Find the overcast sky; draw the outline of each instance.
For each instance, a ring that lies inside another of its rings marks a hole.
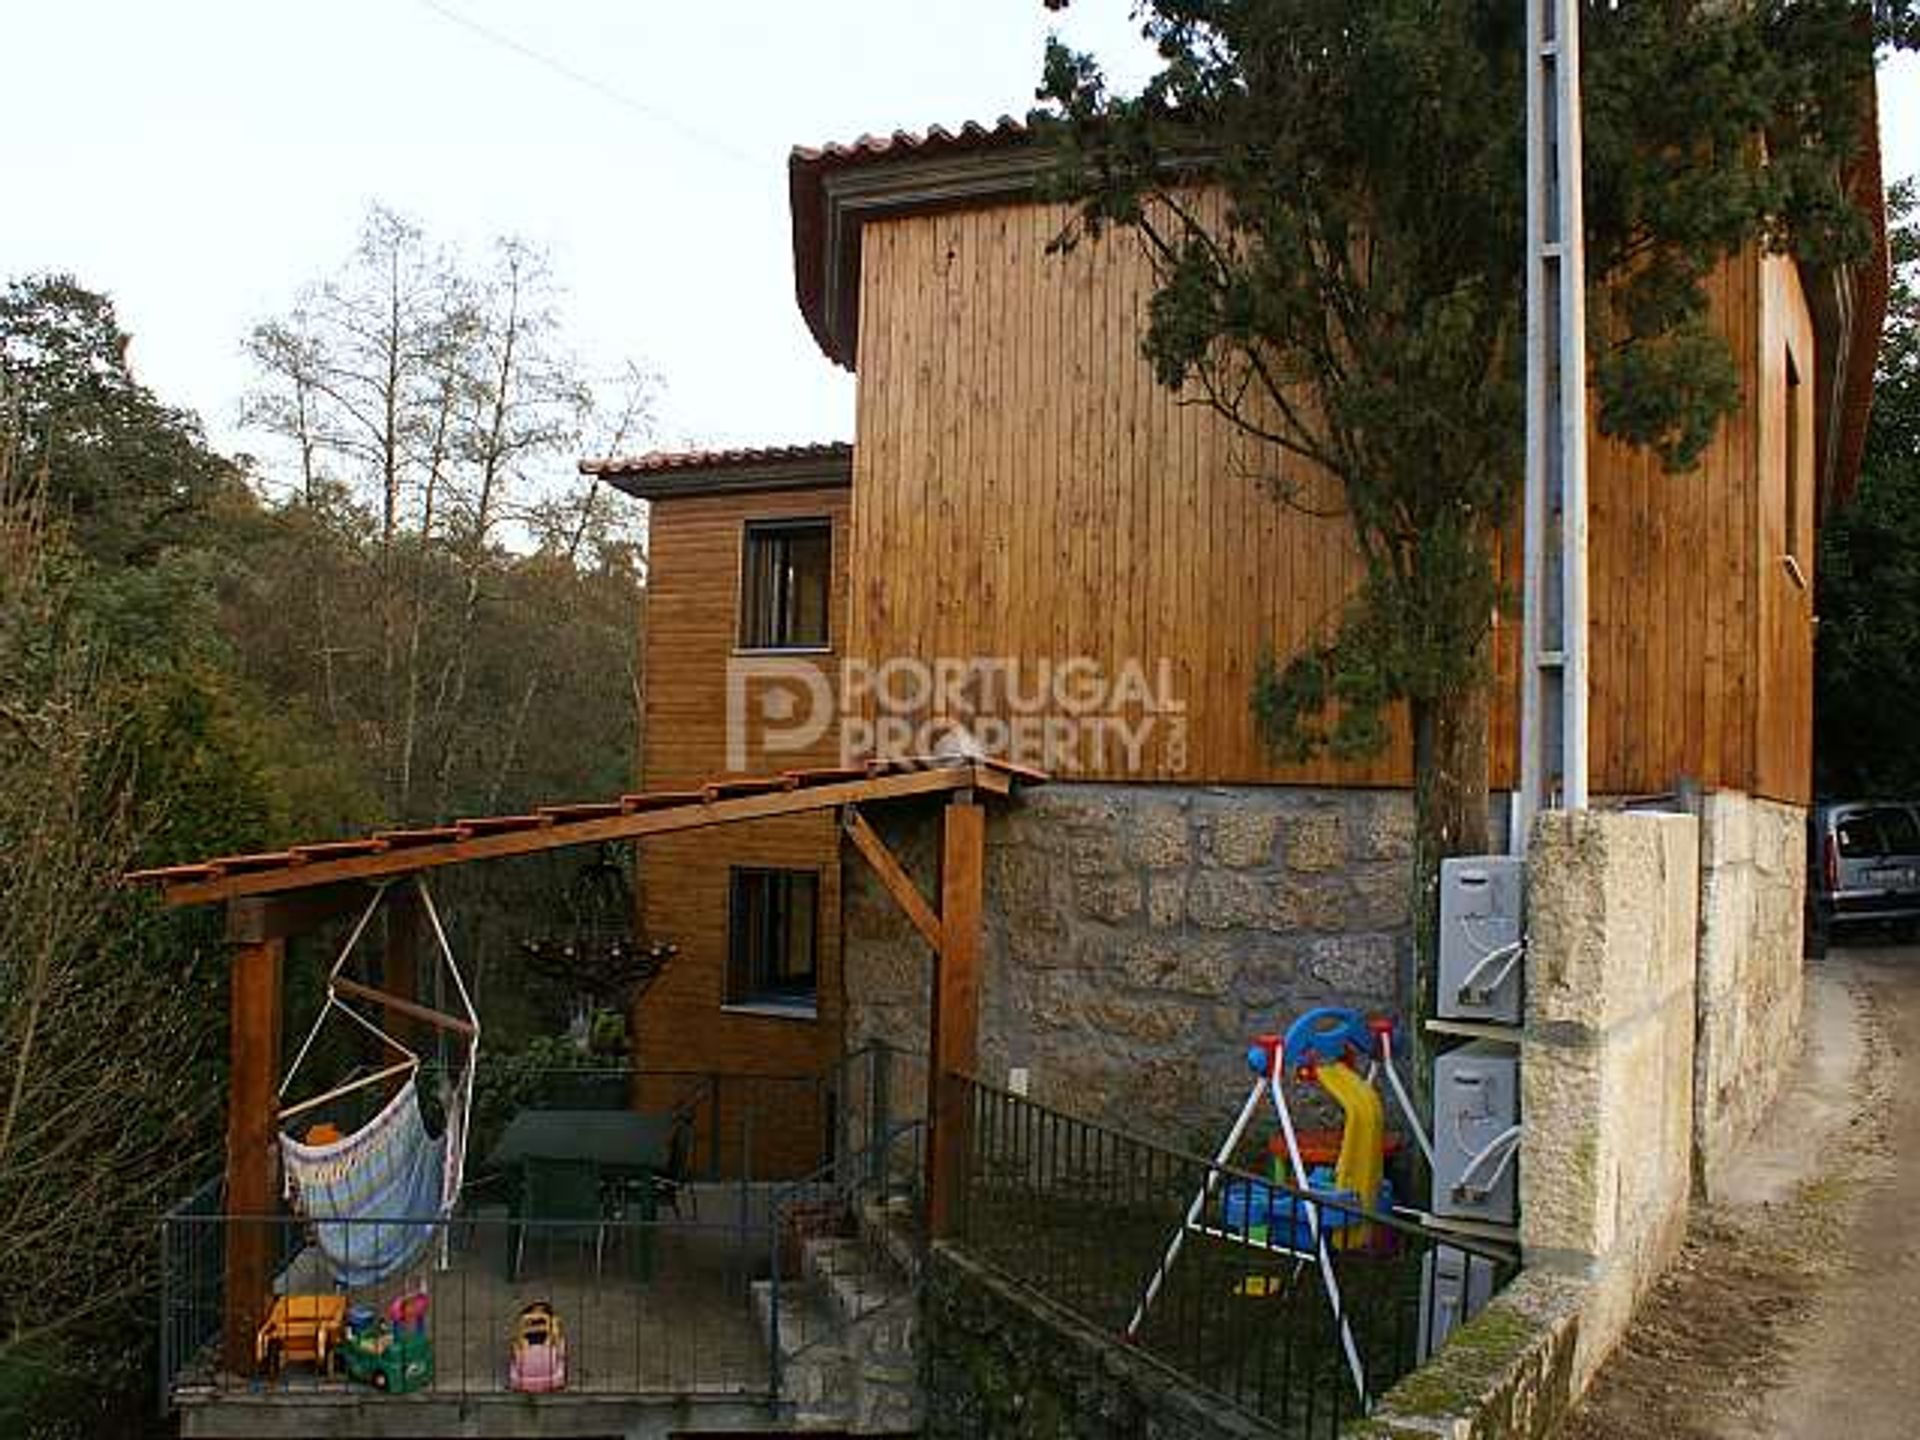
[[[790,146],[1027,111],[1050,26],[1107,57],[1116,79],[1137,84],[1149,60],[1127,20],[1127,0],[1080,0],[1060,16],[1029,0],[751,0],[693,5],[655,0],[66,0],[56,5],[10,0],[0,34],[8,70],[0,92],[0,165],[9,201],[0,213],[0,278],[55,268],[115,297],[140,376],[167,399],[198,409],[219,445],[248,449],[236,413],[250,374],[238,346],[251,323],[285,309],[300,285],[331,270],[348,254],[368,203],[377,200],[413,217],[435,237],[478,250],[495,235],[515,233],[546,247],[567,290],[567,330],[575,346],[609,373],[631,355],[664,377],[660,444],[749,444],[851,436],[853,385],[813,345],[793,301],[785,161]],[[1920,170],[1920,64],[1882,72],[1883,127],[1889,179]]]

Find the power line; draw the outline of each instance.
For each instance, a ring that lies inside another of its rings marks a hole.
[[[417,0],[420,5],[445,20],[492,44],[507,50],[597,94],[601,97],[669,128],[691,142],[759,172],[765,171],[765,164],[725,141],[694,128],[590,75],[576,69],[564,62],[455,10],[437,0]]]

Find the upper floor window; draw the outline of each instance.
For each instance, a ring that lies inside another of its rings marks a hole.
[[[816,999],[818,875],[811,871],[735,868],[730,875],[728,1004],[769,1004],[811,1009]]]
[[[1809,507],[1809,483],[1803,451],[1806,447],[1807,421],[1802,409],[1808,402],[1794,354],[1789,350],[1785,358],[1786,388],[1785,421],[1784,548],[1793,579],[1804,588],[1807,582],[1807,566],[1810,558],[1805,513]]]
[[[740,646],[746,649],[822,649],[829,644],[827,615],[831,565],[831,523],[824,519],[748,522],[745,533],[740,603]]]

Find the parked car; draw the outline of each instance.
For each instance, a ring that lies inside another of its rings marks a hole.
[[[1913,804],[1889,801],[1820,802],[1810,815],[1807,898],[1809,942],[1817,954],[1837,931],[1875,924],[1889,926],[1904,939],[1920,930],[1920,812]]]

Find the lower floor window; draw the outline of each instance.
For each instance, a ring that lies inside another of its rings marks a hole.
[[[811,1008],[816,998],[818,875],[813,871],[734,868],[730,879],[728,1004],[765,1003]]]

